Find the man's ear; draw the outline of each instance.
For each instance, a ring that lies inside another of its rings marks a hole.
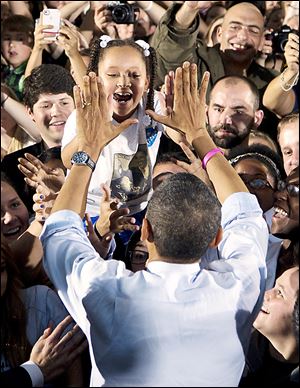
[[[209,245],[209,247],[214,248],[216,248],[221,241],[223,237],[223,230],[221,226],[220,226],[217,231],[216,235]]]
[[[35,121],[33,111],[32,113],[31,109],[27,106],[25,107],[27,112],[32,120]]]
[[[222,37],[222,26],[218,26],[217,29],[217,30],[216,34],[217,40],[220,44]]]
[[[255,111],[254,118],[254,122],[256,130],[260,125],[264,117],[264,114],[263,110],[259,110]]]
[[[147,218],[144,218],[142,223],[141,232],[141,241],[145,241],[147,240],[152,243],[153,243],[154,240],[153,235],[152,227],[150,223]]]
[[[209,122],[208,115],[208,111],[209,107],[206,103],[205,105],[206,119],[206,124],[210,123]]]

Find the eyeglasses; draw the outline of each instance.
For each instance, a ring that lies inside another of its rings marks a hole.
[[[133,250],[135,251],[129,251],[129,258],[131,262],[136,263],[145,263],[148,259],[149,255],[148,252],[146,252],[138,250]]]
[[[292,197],[300,196],[299,195],[299,186],[294,184],[289,184],[284,181],[279,181],[277,185],[277,190],[280,191],[284,191],[286,190],[288,194]]]
[[[246,181],[241,175],[241,177],[246,185],[247,185],[253,189],[258,189],[258,190],[267,188],[271,188],[272,190],[272,186],[269,183],[269,182],[263,179],[259,178],[257,178],[252,180]]]

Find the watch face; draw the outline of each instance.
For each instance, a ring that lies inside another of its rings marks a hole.
[[[88,156],[86,153],[81,151],[82,152],[77,152],[74,154],[72,160],[73,158],[74,163],[86,163],[89,157]]]

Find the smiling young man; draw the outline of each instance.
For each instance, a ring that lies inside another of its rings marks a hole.
[[[24,102],[29,114],[40,130],[42,141],[18,151],[5,156],[1,165],[1,169],[14,183],[19,194],[30,209],[32,204],[31,194],[26,195],[24,177],[17,167],[18,163],[18,158],[23,157],[25,153],[29,153],[37,157],[50,148],[56,147],[61,145],[65,124],[69,116],[74,109],[73,90],[75,83],[69,72],[60,66],[52,64],[44,64],[34,69],[30,75],[24,80]]]

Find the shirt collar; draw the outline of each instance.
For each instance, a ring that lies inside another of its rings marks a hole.
[[[150,272],[157,273],[172,273],[176,272],[187,273],[191,273],[199,272],[200,268],[200,262],[193,263],[189,264],[179,264],[171,263],[160,261],[152,261],[147,264],[147,268]]]
[[[23,62],[22,64],[15,68],[10,67],[10,72],[16,74],[23,74],[25,71],[27,64],[28,61]]]

